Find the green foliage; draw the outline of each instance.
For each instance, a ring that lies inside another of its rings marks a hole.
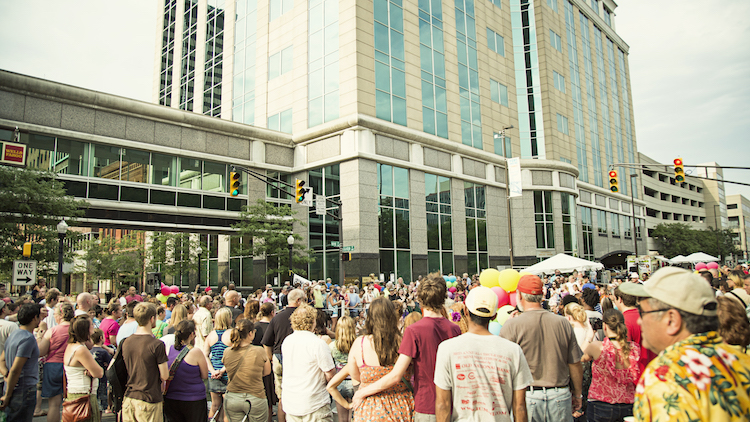
[[[83,242],[81,246],[83,253],[84,267],[79,269],[91,276],[95,280],[110,279],[119,284],[130,285],[134,284],[141,280],[144,266],[144,249],[142,235],[138,234],[130,234],[120,239],[102,236],[98,239],[94,239]]]
[[[23,169],[0,165],[0,276],[7,279],[11,273],[13,260],[22,259],[22,244],[27,241],[34,242],[32,258],[38,261],[38,275],[49,276],[50,271],[56,273],[59,249],[59,242],[56,226],[64,218],[70,227],[74,225],[74,218],[83,215],[82,208],[86,203],[66,194],[62,182],[56,179],[55,173]],[[66,262],[71,260],[72,252],[66,250]]]
[[[731,230],[717,230],[713,228],[706,230],[698,230],[692,229],[689,225],[682,223],[663,223],[656,226],[651,234],[660,244],[659,250],[662,255],[669,257],[680,255],[686,256],[692,253],[699,252],[703,252],[718,257],[723,261],[726,256],[730,254],[737,254],[738,251],[733,242],[733,234]]]
[[[201,245],[198,236],[191,236],[187,233],[154,232],[151,244],[147,251],[150,271],[159,271],[165,276],[178,277],[181,275],[187,275],[198,270],[198,257],[197,250],[200,245],[203,251],[202,256],[205,257],[207,248],[206,245]]]
[[[304,249],[301,236],[293,233],[294,224],[305,224],[292,216],[297,213],[288,206],[276,206],[259,198],[255,205],[247,206],[240,216],[240,222],[232,227],[239,230],[239,235],[253,239],[250,244],[237,245],[231,253],[235,256],[265,256],[267,260],[267,269],[265,276],[287,273],[290,269],[288,244],[287,239],[290,234],[294,236],[292,272],[305,275],[307,264],[313,261],[308,250]]]

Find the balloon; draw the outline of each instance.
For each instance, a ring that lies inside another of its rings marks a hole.
[[[450,299],[454,299],[454,295],[451,291],[450,293],[449,291],[448,296]]]
[[[167,297],[177,297],[177,295],[178,294],[172,293]]]
[[[450,280],[452,283],[456,283],[457,279],[457,278],[454,274],[453,276],[449,276]]]
[[[521,277],[525,275],[534,275],[531,273],[526,271],[523,271],[519,272],[519,274]]]
[[[161,294],[164,296],[168,296],[171,292],[170,288],[167,286],[163,286],[161,289]]]
[[[509,293],[514,292],[516,289],[521,276],[516,270],[512,269],[505,269],[499,273],[499,286],[504,290]]]
[[[499,286],[498,280],[500,275],[499,271],[493,268],[489,268],[484,270],[480,273],[479,279],[481,285],[490,288]]]
[[[513,292],[509,294],[510,304],[511,306],[516,307],[517,305],[517,292]]]
[[[450,291],[448,292],[455,293],[457,290],[457,288],[453,286],[448,289]]]
[[[488,328],[488,329],[493,335],[498,336],[499,336],[502,325],[497,322],[493,321],[490,321]]]
[[[510,298],[507,292],[504,291],[501,287],[497,286],[496,287],[492,287],[491,290],[497,295],[498,299],[498,308],[509,304],[510,302]]]
[[[378,291],[382,291],[380,290],[382,289],[380,285],[376,283],[375,285],[374,283],[374,288],[378,290]]]
[[[170,287],[170,293],[174,293],[175,294],[179,292],[179,287],[174,285]]]
[[[448,281],[449,283],[450,281],[449,276],[445,275],[441,276],[443,277],[447,284]]]
[[[504,325],[506,321],[510,318],[510,314],[514,309],[514,307],[510,305],[506,305],[498,309],[497,315],[494,321],[500,324],[500,325]]]
[[[717,269],[719,268],[719,264],[716,262],[710,262],[706,264],[707,269]]]
[[[699,270],[698,271],[702,270],[707,269],[707,265],[705,263],[701,262],[695,265],[695,270]]]
[[[160,301],[160,302],[165,304],[167,300],[167,297],[160,293],[155,297]]]

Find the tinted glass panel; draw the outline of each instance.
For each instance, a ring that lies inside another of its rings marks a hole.
[[[89,198],[115,200],[115,202],[118,198],[118,186],[110,185],[105,185],[101,184],[91,183],[89,187]]]
[[[150,202],[153,204],[166,205],[175,206],[175,192],[171,192],[155,190],[151,190],[151,195]]]
[[[184,193],[180,192],[178,196],[177,206],[181,206],[199,208],[201,207],[201,199],[200,195]]]
[[[224,210],[225,208],[224,197],[217,197],[205,195],[203,198],[203,206],[204,208],[220,210]]]
[[[57,151],[55,160],[53,164],[53,171],[58,173],[85,176],[88,176],[88,156],[89,144],[87,143],[62,139],[58,138],[57,145]]]
[[[143,189],[123,186],[121,189],[121,201],[137,202],[142,203],[148,203],[148,189]]]
[[[146,183],[149,171],[149,162],[150,156],[149,152],[127,149],[122,149],[122,157],[121,180],[133,182]]]
[[[200,176],[201,178],[201,161],[196,159],[188,158],[181,158],[180,161],[179,186],[185,188],[196,189],[200,189],[201,185]]]
[[[31,169],[46,170],[50,170],[51,162],[55,147],[55,141],[53,137],[33,134],[29,134],[28,139],[28,150],[27,167]],[[9,133],[8,140],[13,137],[12,132],[8,131],[3,131]]]
[[[149,182],[152,184],[167,186],[176,186],[176,177],[175,179],[178,158],[172,156],[153,153],[152,158],[151,174]]]
[[[120,148],[102,145],[91,144],[93,156],[92,164],[93,168],[93,177],[97,177],[118,180],[119,178],[120,156]]]

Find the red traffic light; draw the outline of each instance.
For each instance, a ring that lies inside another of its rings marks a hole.
[[[674,162],[673,160],[675,166],[681,166],[683,165],[683,161],[679,158],[675,159],[674,158]]]
[[[613,170],[609,172],[609,177],[612,178],[616,178],[617,176],[617,172]]]

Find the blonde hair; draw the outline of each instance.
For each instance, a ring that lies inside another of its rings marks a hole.
[[[353,344],[356,337],[356,323],[354,319],[345,315],[338,320],[336,328],[335,337],[336,346],[339,351],[344,354],[348,354]]]
[[[142,302],[135,307],[134,312],[134,317],[137,322],[139,326],[145,326],[149,323],[151,319],[156,316],[156,307],[154,304],[147,302]]]
[[[232,311],[228,308],[225,307],[218,310],[215,315],[215,330],[225,330],[231,327],[232,321]]]
[[[452,311],[449,319],[455,324],[460,327],[462,335],[468,331],[468,322],[469,316],[468,311],[464,303],[458,302],[453,304],[450,311]],[[459,317],[454,318],[454,313],[458,313]]]
[[[294,331],[314,331],[316,326],[317,314],[317,310],[309,305],[303,304],[296,309],[292,314],[290,318],[291,326]]]
[[[188,314],[187,308],[181,304],[176,304],[172,311],[172,315],[169,322],[168,326],[174,327],[181,321],[187,320]]]
[[[582,306],[576,303],[568,303],[564,308],[564,312],[566,316],[568,315],[572,317],[576,321],[582,324],[585,324],[587,319],[587,315]]]
[[[404,320],[404,328],[405,328],[417,322],[423,318],[422,314],[418,312],[414,311],[410,313],[409,313]]]

